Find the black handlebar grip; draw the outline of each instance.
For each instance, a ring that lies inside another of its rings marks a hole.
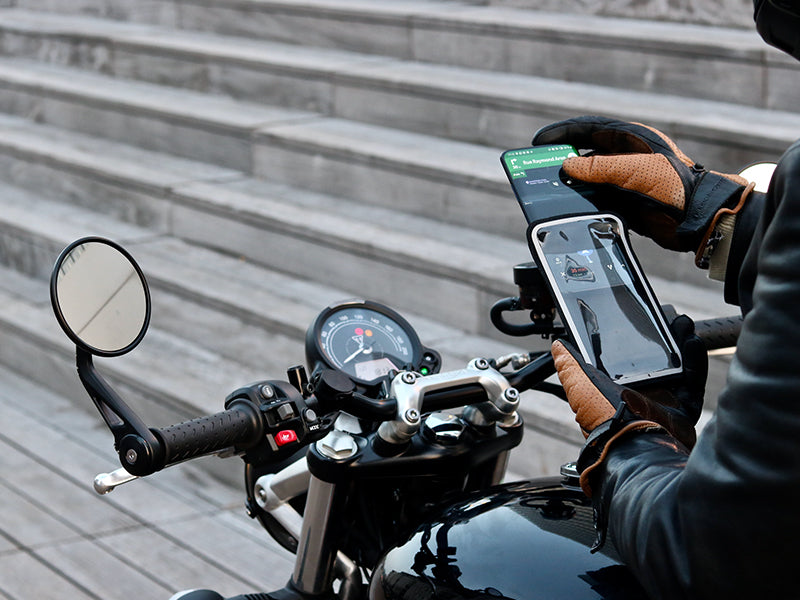
[[[695,321],[695,332],[702,341],[708,350],[718,349],[732,347],[736,345],[741,331],[742,323],[742,317],[738,315],[735,316]]]
[[[213,415],[201,417],[164,428],[152,430],[161,441],[164,453],[163,467],[192,458],[220,451],[230,447],[246,448],[256,443],[263,435],[263,421],[259,410],[247,401],[240,401],[233,404],[231,408]]]

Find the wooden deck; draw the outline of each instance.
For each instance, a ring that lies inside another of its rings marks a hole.
[[[292,556],[274,543],[258,524],[244,515],[244,494],[212,479],[196,464],[183,465],[123,486],[102,498],[91,489],[94,476],[117,466],[110,434],[98,417],[0,367],[0,598],[12,600],[166,599],[180,589],[209,588],[226,595],[273,590],[282,587],[292,574]],[[230,469],[243,469],[240,459],[229,459]]]

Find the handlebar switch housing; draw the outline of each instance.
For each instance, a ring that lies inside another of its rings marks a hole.
[[[246,463],[261,464],[267,463],[277,464],[290,457],[313,441],[324,436],[329,426],[326,421],[318,417],[315,411],[308,406],[301,393],[290,383],[282,381],[259,381],[236,390],[227,397],[225,403],[226,408],[244,400],[256,405],[261,413],[264,426],[263,436],[259,442],[246,450],[242,456]]]

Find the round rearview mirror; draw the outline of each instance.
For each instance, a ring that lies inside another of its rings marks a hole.
[[[64,249],[55,263],[50,283],[51,302],[58,321],[65,333],[80,347],[98,356],[117,356],[132,350],[142,339],[148,326],[150,315],[150,300],[148,287],[142,271],[127,251],[115,243],[99,237],[89,237],[75,241]]]
[[[755,191],[763,192],[767,191],[774,171],[777,165],[773,162],[759,162],[751,165],[740,171],[739,175],[748,181],[755,183]]]

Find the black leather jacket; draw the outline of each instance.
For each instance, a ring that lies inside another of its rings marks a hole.
[[[621,554],[653,598],[800,598],[797,576],[800,536],[800,141],[784,153],[767,194],[752,198],[738,224],[726,277],[726,299],[740,304],[745,317],[737,350],[714,417],[689,456],[668,435],[652,433],[633,435],[613,447],[595,485],[595,504],[601,518],[607,520],[609,535]]]

